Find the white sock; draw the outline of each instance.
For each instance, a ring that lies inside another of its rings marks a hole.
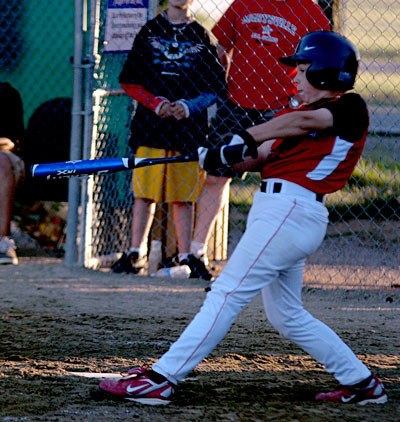
[[[192,241],[191,244],[191,253],[197,257],[198,258],[199,258],[206,255],[206,252],[207,248],[205,244],[200,242],[194,241]]]
[[[132,247],[129,249],[129,253],[136,252],[137,252],[140,257],[146,256],[147,254],[147,248],[139,247],[140,248],[135,247]]]
[[[180,262],[187,258],[189,254],[190,253],[179,253],[178,256],[179,262]]]
[[[191,253],[196,257],[203,260],[203,261],[206,266],[210,263],[209,262],[207,254],[207,244],[195,241],[191,241]]]

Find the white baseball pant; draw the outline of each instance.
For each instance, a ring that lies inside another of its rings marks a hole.
[[[317,250],[324,238],[328,221],[328,211],[322,203],[295,193],[292,188],[291,194],[256,192],[248,218],[246,231],[221,274],[214,283],[198,313],[179,338],[161,358],[153,365],[153,369],[175,383],[180,381],[217,346],[227,333],[241,310],[261,291],[267,319],[277,331],[295,343],[319,362],[343,385],[351,385],[366,379],[371,373],[344,342],[327,326],[304,309],[301,296],[303,272],[306,258]],[[299,187],[302,195],[305,189]],[[308,192],[315,198],[315,194]]]

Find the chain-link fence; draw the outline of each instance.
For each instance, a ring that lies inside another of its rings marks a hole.
[[[395,283],[395,272],[391,274],[391,269],[398,270],[397,253],[399,206],[399,146],[397,136],[399,131],[397,122],[399,87],[397,71],[398,53],[397,23],[400,7],[395,1],[363,2],[354,0],[350,1],[320,1],[335,30],[345,35],[358,46],[362,57],[359,77],[356,88],[366,99],[371,113],[371,125],[366,150],[349,184],[338,193],[328,196],[326,204],[330,211],[331,222],[326,240],[318,253],[313,256],[307,268],[306,280],[310,283],[331,283],[333,278],[343,284],[363,284],[367,272],[374,285]],[[127,57],[126,42],[123,47],[117,45],[123,34],[130,33],[141,18],[136,9],[136,2],[124,2],[125,8],[118,9],[119,14],[114,12],[115,3],[102,1],[100,6],[99,25],[98,61],[95,71],[96,90],[105,90],[95,96],[97,117],[92,157],[123,155],[128,154],[129,122],[133,108],[130,99],[121,94],[117,78]],[[130,183],[131,174],[127,172],[123,175],[95,178],[93,184],[93,213],[91,217],[92,236],[87,246],[90,252],[85,263],[109,262],[107,258],[115,259],[117,254],[127,250],[130,244],[130,233],[132,197]],[[247,213],[252,201],[252,197],[259,185],[259,175],[248,172],[245,178],[234,177],[230,186],[229,206],[223,210],[230,224],[226,227],[217,226],[213,233],[222,243],[227,241],[228,247],[224,259],[230,255],[244,230]],[[218,2],[211,0],[206,2],[193,2],[192,9],[199,22],[211,29],[232,2]],[[214,242],[208,251],[211,260],[224,247]],[[259,28],[266,34],[277,29],[269,23]],[[111,20],[115,23],[115,34],[105,34]],[[167,230],[168,236],[176,236],[174,230]],[[165,227],[165,221],[157,223],[157,214],[155,223]],[[113,47],[109,46],[112,35]]]
[[[69,118],[73,89],[73,68],[80,66],[84,71],[81,80],[82,109],[72,108],[72,119],[82,119],[82,135],[80,153],[83,158],[129,156],[130,121],[137,105],[121,88],[118,78],[136,33],[144,23],[162,9],[153,1],[136,1],[98,0],[75,2],[82,7],[83,22],[75,22],[75,42],[79,31],[83,36],[82,63],[72,63],[74,34],[74,7],[70,1],[62,0],[57,2],[2,2],[2,64],[1,79],[11,81],[21,92],[25,107],[25,117],[29,131],[29,121],[42,122],[42,127],[32,131],[36,136],[29,161],[36,162],[63,160],[59,146],[66,144],[69,150]],[[332,21],[334,29],[348,37],[361,51],[361,63],[356,88],[367,101],[371,119],[370,130],[364,154],[348,185],[340,191],[327,197],[326,204],[330,212],[331,223],[323,247],[310,259],[305,279],[311,284],[340,282],[345,285],[363,285],[368,275],[368,284],[389,286],[397,283],[396,272],[399,268],[398,259],[400,178],[399,109],[399,30],[400,5],[397,1],[325,0],[319,2]],[[133,197],[131,183],[132,171],[80,180],[79,209],[78,261],[87,266],[109,265],[130,247]],[[245,177],[234,177],[230,185],[228,200],[225,204],[208,251],[211,263],[218,269],[230,255],[243,231],[253,194],[259,187],[258,173],[247,173]],[[200,23],[210,30],[230,5],[230,1],[193,1],[192,10]],[[163,241],[176,245],[176,234],[170,223],[171,211],[170,207],[160,206],[149,238],[163,235]],[[66,182],[62,180],[60,187],[49,182],[42,189],[43,199],[66,201]],[[60,117],[60,109],[66,116],[61,120],[68,125],[60,134],[61,123],[56,122],[53,135],[37,140],[38,132],[47,130],[55,115]],[[256,28],[266,36],[278,28],[269,22]],[[52,151],[53,145],[57,146],[48,158],[42,151]],[[216,108],[209,107],[210,117]],[[54,139],[66,139],[62,143]],[[41,150],[37,142],[45,146]]]
[[[0,80],[8,82],[20,92],[24,109],[25,137],[19,141],[16,152],[23,155],[27,170],[31,164],[38,162],[65,160],[69,158],[71,115],[71,108],[73,93],[73,68],[71,59],[74,49],[74,12],[73,3],[69,0],[61,0],[57,2],[16,0],[9,1],[1,0],[0,25]],[[22,190],[18,192],[15,220],[17,224],[44,245],[62,243],[62,235],[65,224],[68,189],[68,181],[64,180],[49,184],[45,181],[32,180],[28,176]],[[28,249],[33,244],[25,241],[22,245]]]

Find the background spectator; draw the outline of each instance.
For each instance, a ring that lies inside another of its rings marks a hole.
[[[24,164],[21,158],[16,154],[21,154],[21,144],[24,134],[23,111],[23,105],[21,97],[17,89],[7,82],[1,82],[0,85],[0,190],[0,264],[18,264],[18,260],[14,241],[10,237],[10,225],[15,202],[15,194],[17,189],[23,181],[24,175]]]
[[[212,44],[208,32],[191,16],[190,9],[191,0],[170,0],[166,10],[144,26],[136,37],[120,76],[120,82],[123,89],[139,103],[131,124],[130,146],[136,157],[164,157],[195,152],[198,146],[204,144],[208,130],[207,108],[217,100],[217,95],[222,93],[225,85],[224,72],[218,60],[216,49]],[[157,203],[163,202],[172,203],[178,250],[178,263],[190,265],[192,277],[209,277],[202,262],[189,253],[193,227],[193,204],[197,199],[200,188],[200,177],[202,172],[197,163],[184,163],[137,169],[133,172],[133,183],[134,197],[131,248],[111,267],[115,273],[125,272],[138,273],[146,266],[147,259],[148,239]]]

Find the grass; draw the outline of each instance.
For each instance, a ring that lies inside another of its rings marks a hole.
[[[388,105],[397,105],[400,94],[400,76],[398,70],[400,63],[399,55],[400,47],[400,38],[398,34],[400,30],[399,18],[400,14],[400,2],[396,0],[367,1],[363,0],[349,0],[345,2],[340,2],[342,7],[338,30],[350,39],[360,51],[362,64],[356,86],[357,91],[371,104]]]
[[[400,97],[400,73],[395,72],[388,74],[388,71],[379,70],[363,71],[358,78],[355,87],[358,93],[371,105],[397,105]]]
[[[341,2],[342,6],[340,32],[349,37],[358,47],[363,57],[371,59],[379,59],[398,58],[398,52],[400,48],[400,40],[398,36],[400,29],[399,17],[400,15],[400,3],[396,0],[381,0],[377,1],[353,0]]]

